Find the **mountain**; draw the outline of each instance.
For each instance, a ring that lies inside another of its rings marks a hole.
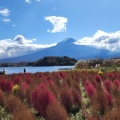
[[[77,60],[84,59],[97,58],[95,57],[101,58],[105,58],[118,57],[120,56],[120,52],[113,52],[109,50],[101,49],[90,46],[84,45],[79,45],[75,44],[76,40],[72,38],[68,38],[66,39],[61,42],[60,42],[55,46],[39,51],[38,52],[27,55],[17,57],[13,58],[4,59],[0,60],[0,62],[18,62],[25,61],[30,62],[39,60],[39,59],[44,57],[47,56],[66,56],[77,59]]]

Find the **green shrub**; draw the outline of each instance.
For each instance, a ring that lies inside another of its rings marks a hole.
[[[4,110],[6,109],[0,106],[0,120],[10,120],[11,116]]]

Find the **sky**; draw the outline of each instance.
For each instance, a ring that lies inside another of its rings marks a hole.
[[[108,49],[114,51],[120,51],[120,15],[119,11],[120,7],[120,0],[0,0],[0,58],[12,57],[16,56],[30,53],[30,52],[53,46],[57,43],[67,38],[73,38],[77,40],[77,44],[82,44],[96,46],[96,47]]]

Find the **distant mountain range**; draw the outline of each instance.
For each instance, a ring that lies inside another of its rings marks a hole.
[[[72,38],[68,38],[66,39],[61,42],[60,42],[55,46],[41,50],[35,53],[30,54],[22,56],[12,58],[2,59],[1,58],[0,63],[11,62],[23,62],[21,61],[27,62],[31,62],[39,60],[39,59],[44,57],[47,56],[66,56],[77,59],[78,60],[83,59],[100,58],[105,58],[120,57],[120,52],[114,52],[109,50],[96,48],[92,46],[82,45],[75,44],[76,40]]]

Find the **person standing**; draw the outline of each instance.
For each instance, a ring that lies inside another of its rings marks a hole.
[[[26,73],[26,69],[24,67],[24,73]]]

